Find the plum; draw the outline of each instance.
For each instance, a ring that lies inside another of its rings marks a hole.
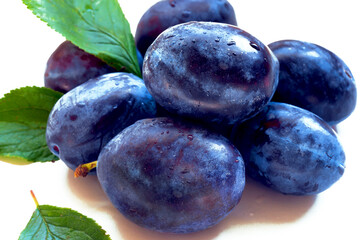
[[[52,54],[48,59],[44,77],[44,86],[60,92],[65,93],[90,79],[103,75],[107,73],[115,72],[118,71],[95,56],[84,51],[69,41],[64,41]],[[142,70],[143,57],[137,49],[138,64]]]
[[[345,155],[340,142],[336,134],[330,126],[322,119],[309,111],[289,104],[283,103],[271,102],[258,114],[253,118],[239,125],[232,134],[231,139],[242,155],[246,166],[246,170],[249,175],[266,185],[284,194],[301,195],[310,195],[317,194],[327,189],[340,179],[344,172],[345,166]]]
[[[188,118],[201,120],[208,123],[223,124],[232,124],[246,119],[256,114],[269,102],[275,91],[278,81],[279,63],[268,47],[248,33],[234,26],[222,23],[204,22],[190,22],[177,25],[166,30],[154,41],[144,57],[143,78],[148,89],[159,105],[171,113]]]
[[[77,86],[91,79],[110,72],[114,72],[117,71],[98,58],[84,51],[69,41],[65,41],[53,52],[47,62],[44,78],[45,87],[47,87],[60,92],[65,93]]]
[[[213,226],[225,217],[239,203],[245,184],[245,173],[243,160],[238,150],[223,136],[213,133],[198,125],[182,120],[166,117],[140,120],[123,130],[104,147],[99,156],[97,166],[97,176],[103,189],[115,207],[126,217],[140,226],[161,232],[184,233],[199,231]]]
[[[145,12],[138,23],[135,36],[136,45],[142,55],[144,56],[147,49],[160,33],[172,26],[191,21],[206,21],[228,23],[228,24],[237,25],[235,13],[233,8],[229,2],[225,0],[163,0],[156,3]]]
[[[143,118],[154,117],[156,113],[156,103],[147,90],[144,84],[143,80],[130,73],[120,73],[116,72],[106,74],[90,80],[73,89],[62,96],[54,106],[49,116],[46,131],[46,138],[49,149],[62,160],[74,171],[81,164],[87,163],[96,160],[102,148],[117,134],[126,127]]]
[[[316,44],[295,40],[281,40],[268,45],[279,61],[280,65],[279,82],[278,86],[272,101],[288,103],[309,110],[322,118],[331,125],[336,125],[348,117],[353,111],[356,105],[357,93],[355,80],[348,66],[336,55],[332,52]]]

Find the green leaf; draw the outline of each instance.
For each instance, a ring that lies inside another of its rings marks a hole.
[[[106,233],[94,220],[83,215],[69,208],[63,208],[47,205],[39,205],[35,211],[26,227],[22,232],[18,240],[28,240],[32,239],[36,240],[59,239],[84,240],[96,240],[111,239]]]
[[[34,195],[33,196],[37,207],[27,225],[20,235],[19,240],[55,240],[59,239],[84,240],[110,240],[110,238],[102,228],[92,219],[85,216],[78,212],[68,208],[63,208],[47,205],[39,205]]]
[[[85,51],[98,57],[117,70],[123,70],[133,73],[141,78],[141,72],[138,64],[134,39],[131,33],[130,26],[123,13],[117,0],[23,0],[23,3],[37,16],[55,30],[60,33],[71,42]]]
[[[13,90],[0,99],[0,160],[15,164],[25,164],[33,162],[44,162],[58,160],[48,149],[45,136],[48,116],[52,108],[57,101],[63,94],[44,87],[25,87]]]

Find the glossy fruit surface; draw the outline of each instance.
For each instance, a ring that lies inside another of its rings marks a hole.
[[[45,87],[47,87],[60,92],[65,93],[85,82],[93,78],[98,77],[107,73],[116,72],[116,70],[95,56],[84,51],[69,41],[65,41],[55,50],[48,60],[44,76]],[[139,51],[137,51],[138,64],[142,70],[143,58]]]
[[[269,49],[257,39],[246,32],[234,26],[220,23],[200,22],[190,22],[171,27],[162,33],[151,46],[144,58],[143,77],[149,91],[158,103],[169,112],[186,117],[202,120],[206,122],[231,124],[245,119],[255,114],[270,101],[278,82],[278,62]]]
[[[349,68],[340,58],[330,51],[318,45],[311,43],[294,40],[282,40],[270,44],[269,46],[278,59],[280,64],[279,84],[274,96],[273,100],[279,102],[283,102],[298,106],[314,113],[321,117],[331,125],[335,125],[349,116],[355,108],[357,95],[356,87],[354,78]]]
[[[240,151],[244,159],[246,166],[246,170],[248,174],[266,185],[284,194],[305,195],[317,194],[325,190],[338,181],[344,172],[345,155],[342,147],[338,139],[336,134],[328,124],[316,115],[306,110],[288,104],[271,102],[257,115],[253,118],[243,123],[233,134],[232,138],[234,143]]]
[[[51,89],[65,93],[77,86],[91,79],[110,72],[114,72],[117,71],[98,58],[84,51],[73,44],[69,41],[64,41],[53,53],[48,60],[44,78],[45,83],[45,87],[51,88]]]
[[[136,45],[140,52],[144,56],[147,49],[160,33],[172,26],[191,21],[206,21],[226,23],[234,25],[237,25],[234,9],[228,1],[224,0],[163,0],[156,3],[144,13],[139,22],[137,27],[135,37]]]
[[[245,182],[244,164],[241,156],[237,149],[225,138],[220,135],[212,133],[201,127],[181,121],[168,118],[142,119],[125,129],[105,146],[99,156],[97,171],[99,182],[113,204],[125,216],[132,221],[143,227],[162,232],[185,233],[203,230],[217,223],[227,215],[237,204],[241,197]]]
[[[69,166],[73,170],[81,164],[91,162],[96,160],[101,150],[105,145],[110,140],[123,129],[140,119],[155,116],[156,112],[156,108],[155,101],[150,95],[141,79],[132,74],[126,73],[109,73],[88,81],[68,92],[55,104],[49,116],[46,132],[46,138],[49,149]]]

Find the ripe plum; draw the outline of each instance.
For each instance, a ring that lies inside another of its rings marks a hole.
[[[65,93],[77,86],[91,79],[110,72],[114,72],[117,71],[98,58],[84,51],[69,41],[65,41],[55,50],[48,60],[44,78],[45,86],[54,90]]]
[[[320,193],[328,188],[338,180],[344,173],[345,154],[335,132],[328,124],[316,115],[304,109],[284,103],[271,102],[258,114],[253,118],[243,123],[233,132],[232,137],[233,142],[240,151],[244,159],[246,170],[249,175],[270,187],[285,194],[302,195],[308,195]]]
[[[100,153],[97,165],[97,174],[100,184],[115,207],[127,218],[143,227],[162,232],[185,233],[203,230],[217,223],[227,215],[237,204],[241,197],[245,182],[245,173],[243,160],[238,150],[223,136],[210,132],[205,128],[175,119],[164,117],[140,120],[125,129],[107,144]]]
[[[269,46],[278,59],[280,64],[279,84],[274,96],[273,101],[292,104],[308,110],[316,114],[332,125],[336,125],[350,115],[355,108],[357,95],[356,87],[354,78],[349,68],[340,58],[330,51],[322,47],[312,43],[294,40],[282,40],[270,44]]]
[[[53,108],[49,116],[46,132],[47,143],[50,150],[68,165],[71,169],[75,170],[79,165],[97,160],[98,155],[105,144],[123,129],[138,120],[143,118],[154,117],[156,113],[156,105],[154,100],[149,93],[141,79],[132,74],[126,73],[109,73],[96,78],[92,79],[71,90],[60,98]]]
[[[107,73],[116,72],[116,70],[95,56],[84,51],[69,41],[65,41],[55,50],[48,60],[44,76],[45,87],[47,87],[60,92],[65,93],[77,86],[91,79]],[[143,58],[139,51],[137,51],[138,62],[142,69]]]
[[[160,33],[172,26],[191,21],[206,21],[226,23],[234,25],[237,25],[234,9],[228,1],[224,0],[183,0],[179,1],[171,0],[162,0],[153,5],[144,13],[139,22],[136,31],[135,37],[136,45],[140,52],[144,56],[147,49]]]
[[[217,123],[232,124],[250,117],[262,109],[270,100],[277,86],[279,65],[277,60],[268,47],[263,44],[257,39],[246,32],[234,26],[226,24],[209,22],[189,22],[172,27],[163,32],[152,44],[144,58],[143,75],[146,86],[159,105],[171,113],[211,123]]]

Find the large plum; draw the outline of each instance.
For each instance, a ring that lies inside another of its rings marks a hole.
[[[136,45],[140,52],[144,56],[147,49],[160,33],[172,26],[191,21],[203,21],[220,22],[235,25],[237,24],[234,10],[230,3],[226,0],[163,0],[156,3],[145,12],[138,23],[135,36]]]
[[[279,65],[277,60],[270,50],[256,38],[244,31],[234,26],[226,24],[209,22],[189,22],[172,27],[161,33],[148,50],[144,58],[143,77],[146,85],[152,95],[159,104],[168,111],[175,114],[212,123],[232,124],[250,117],[262,109],[270,100],[277,86]]]
[[[308,195],[320,193],[328,188],[341,178],[344,172],[345,155],[342,147],[335,132],[327,123],[316,115],[304,109],[284,103],[271,102],[259,114],[240,125],[233,133],[232,140],[243,156],[248,174],[268,186],[285,194],[302,195]]]
[[[156,113],[156,105],[154,100],[149,93],[141,79],[132,74],[126,73],[110,73],[90,80],[73,89],[62,96],[53,108],[49,116],[46,132],[47,143],[50,150],[68,165],[71,169],[75,170],[79,165],[97,160],[100,151],[106,144],[110,140],[123,129],[138,120],[143,118],[154,117]]]
[[[221,220],[236,206],[240,199],[244,188],[245,180],[245,173],[243,160],[238,150],[223,136],[210,132],[204,128],[182,121],[166,118],[142,119],[125,129],[106,145],[100,153],[97,166],[97,173],[100,184],[115,207],[126,217],[140,226],[161,232],[184,233],[199,231],[212,226]]]
[[[298,106],[314,113],[321,117],[331,125],[335,125],[342,121],[350,115],[355,108],[357,95],[356,87],[354,78],[348,66],[336,55],[332,52],[318,45],[312,43],[295,40],[281,40],[268,45],[278,59],[280,64],[279,84],[274,96],[273,100],[279,102],[283,102]]]

